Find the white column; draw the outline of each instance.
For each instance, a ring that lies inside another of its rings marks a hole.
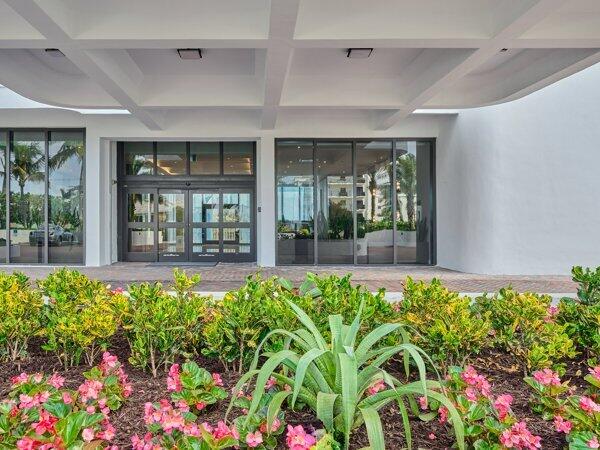
[[[275,265],[275,234],[276,230],[275,226],[276,222],[275,217],[275,160],[274,139],[272,135],[263,135],[257,143],[257,258],[258,265],[270,267]]]
[[[110,199],[108,187],[110,183],[109,156],[109,142],[101,139],[88,129],[86,136],[86,170],[85,193],[86,198],[85,223],[85,247],[86,255],[85,262],[86,266],[98,266],[110,263],[110,216],[109,211]]]

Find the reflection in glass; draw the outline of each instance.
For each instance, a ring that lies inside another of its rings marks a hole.
[[[49,228],[48,235],[48,263],[83,263],[83,246],[84,242],[83,229],[84,219],[83,215],[84,207],[84,164],[85,150],[83,133],[79,131],[71,131],[67,132],[50,132],[49,142],[48,185]]]
[[[348,142],[317,142],[315,160],[317,175],[317,202],[318,206],[317,221],[318,245],[318,262],[322,264],[352,264],[354,260],[353,242],[354,242],[353,204],[352,143]]]
[[[219,253],[219,228],[194,228],[192,238],[193,242],[192,243],[194,253]]]
[[[153,175],[154,169],[153,144],[152,142],[124,142],[125,175]]]
[[[146,228],[128,228],[128,252],[138,253],[143,252],[150,252],[154,251],[154,230]]]
[[[194,193],[192,196],[192,221],[195,223],[212,223],[219,222],[219,193]]]
[[[251,175],[253,172],[253,164],[254,144],[251,142],[225,142],[223,145],[223,171],[225,175]]]
[[[431,189],[431,143],[424,141],[405,141],[396,143],[396,249],[398,262],[414,262],[427,264],[431,263],[431,204],[432,200]]]
[[[223,253],[250,253],[250,228],[223,228]]]
[[[186,142],[157,142],[157,175],[186,175],[186,162],[187,158],[186,153]]]
[[[357,158],[356,164],[357,168],[356,198],[357,204],[357,263],[362,264],[385,263],[391,264],[394,260],[393,251],[392,188],[393,167],[392,169],[392,141],[373,141],[366,143],[358,142],[356,146]]]
[[[10,262],[15,263],[43,263],[45,252],[45,177],[46,162],[45,153],[45,132],[14,132],[10,158],[11,162],[10,177]]]
[[[249,193],[223,193],[223,222],[250,222],[250,214],[251,202]]]
[[[314,230],[313,213],[314,209],[313,190],[314,185],[313,162],[313,141],[279,141],[277,145],[276,167],[277,201],[277,252],[279,264],[314,264]]]
[[[221,170],[220,165],[220,144],[217,142],[190,142],[190,175],[219,175]]]
[[[170,227],[168,228],[159,228],[159,242],[158,240],[159,251],[162,253],[172,252],[177,253],[181,253],[185,252],[185,232],[184,228],[178,228]]]
[[[185,201],[185,194],[181,193],[165,193],[159,192],[159,209],[158,214],[159,222],[171,223],[182,222],[184,221]]]
[[[128,198],[128,222],[149,223],[154,222],[154,194],[150,193],[129,193]]]
[[[0,131],[0,182],[2,183],[0,187],[0,264],[6,263],[7,251],[6,218],[6,184],[7,168],[6,153],[8,138],[8,133]]]

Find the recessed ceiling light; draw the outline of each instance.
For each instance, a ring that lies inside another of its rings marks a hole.
[[[58,49],[54,48],[47,48],[46,50],[45,48],[45,53],[50,56],[55,57],[62,57],[66,56]]]
[[[195,60],[200,59],[202,58],[202,54],[201,49],[193,49],[190,48],[186,49],[177,49],[180,58],[186,60]]]
[[[350,58],[364,59],[370,57],[373,51],[373,48],[349,48],[347,51],[347,57]]]
[[[503,48],[502,47],[501,52],[507,52],[508,50],[508,48]]]

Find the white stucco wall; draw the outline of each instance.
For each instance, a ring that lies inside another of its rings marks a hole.
[[[440,266],[471,272],[494,274],[567,274],[572,265],[600,266],[600,66],[599,64],[522,99],[502,105],[462,111],[440,134],[437,147],[438,262]]]

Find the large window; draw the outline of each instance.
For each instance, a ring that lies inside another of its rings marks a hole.
[[[0,262],[26,264],[37,263],[80,264],[84,262],[84,235],[83,231],[84,191],[84,159],[85,155],[84,136],[82,131],[15,131],[0,132],[0,166],[2,170],[2,186],[0,192]],[[8,211],[6,195],[8,191]]]
[[[433,179],[434,149],[432,140],[391,140],[278,140],[276,146],[277,222],[277,264],[381,264],[407,263],[434,264],[434,200]]]

